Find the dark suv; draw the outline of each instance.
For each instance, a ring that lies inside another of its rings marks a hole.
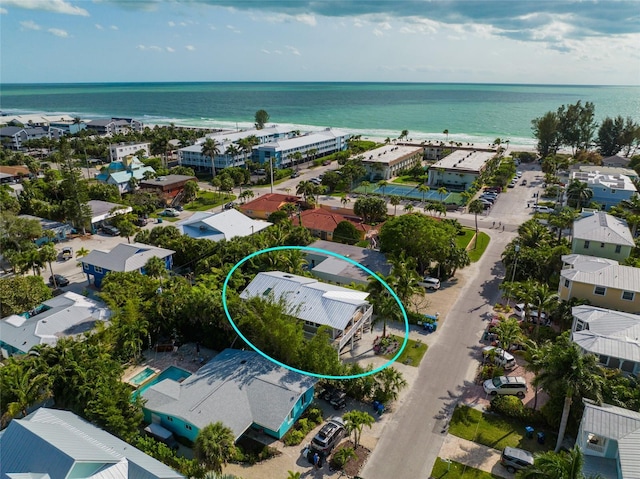
[[[316,435],[311,442],[310,449],[315,452],[317,452],[325,456],[329,454],[332,450],[342,439],[345,436],[346,432],[342,418],[338,417],[333,417],[326,423]]]
[[[102,227],[102,231],[106,234],[113,236],[117,236],[120,234],[120,230],[114,226],[108,224],[104,224]]]

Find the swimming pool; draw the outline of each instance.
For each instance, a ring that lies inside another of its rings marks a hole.
[[[134,385],[139,386],[145,382],[151,377],[156,374],[156,371],[148,367],[143,370],[128,380],[128,382]]]
[[[161,381],[165,379],[171,379],[175,381],[181,382],[193,374],[190,372],[175,366],[170,366],[155,377],[151,380],[145,383],[136,390],[134,394],[138,395],[142,394],[145,390]]]

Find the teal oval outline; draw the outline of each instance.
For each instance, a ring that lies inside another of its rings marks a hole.
[[[252,349],[268,360],[280,366],[292,371],[305,375],[323,379],[339,380],[350,379],[355,379],[372,375],[383,370],[393,364],[399,357],[407,346],[409,333],[409,320],[405,309],[401,301],[397,295],[389,285],[373,271],[349,258],[333,252],[319,248],[304,246],[277,246],[260,250],[250,254],[242,259],[234,265],[225,278],[222,290],[222,302],[225,315],[236,332]],[[308,372],[285,364],[269,356],[258,348],[243,335],[234,322],[228,310],[227,301],[227,288],[229,280],[235,271],[244,263],[254,257],[267,252],[286,250],[296,250],[317,252],[344,260],[360,268],[378,280],[391,294],[399,306],[402,313],[405,324],[405,335],[403,343],[395,356],[386,363],[379,367],[370,371],[361,374],[340,376],[326,375]]]

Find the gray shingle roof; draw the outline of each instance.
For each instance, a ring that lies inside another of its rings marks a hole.
[[[254,352],[226,349],[207,363],[197,372],[180,383],[170,379],[166,379],[150,387],[140,395],[147,401],[144,407],[150,410],[180,418],[200,428],[220,420],[234,432],[236,439],[253,423],[277,431],[285,420],[301,395],[316,383],[314,378],[290,371],[277,365]]]
[[[135,271],[141,269],[151,257],[156,257],[163,259],[175,253],[175,251],[144,244],[140,243],[133,243],[129,244],[121,243],[108,252],[97,250],[92,251],[82,259],[82,263],[100,267],[109,271],[124,272]]]
[[[125,442],[85,421],[76,415],[68,411],[41,408],[23,419],[12,421],[0,438],[0,446],[2,450],[2,460],[0,464],[0,476],[5,477],[11,473],[42,472],[48,473],[51,479],[65,479],[75,463],[90,462],[104,465],[101,469],[101,476],[106,477],[134,479],[150,479],[154,478],[171,479],[184,477],[168,467]]]
[[[300,319],[309,321],[343,331],[347,325],[361,306],[369,304],[366,300],[368,293],[320,282],[315,279],[276,271],[258,273],[240,296],[243,300],[253,297],[266,297],[272,294],[275,301],[284,300],[290,308],[290,314]]]
[[[344,256],[366,267],[372,271],[386,276],[390,273],[391,267],[387,261],[385,255],[372,249],[349,245],[323,240],[318,240],[308,246],[316,248],[327,250]],[[327,256],[327,259],[315,266],[312,271],[323,272],[342,276],[346,278],[358,279],[362,281],[367,281],[370,276],[362,269],[352,264],[338,258],[331,256]],[[310,254],[322,254],[314,252]]]
[[[636,479],[640,478],[640,440],[640,412],[633,411],[606,404],[599,406],[585,401],[585,407],[582,420],[582,430],[618,441],[618,448],[622,477],[626,479]]]
[[[229,240],[235,237],[244,237],[258,232],[272,225],[272,223],[260,220],[255,220],[248,217],[236,209],[230,209],[225,211],[217,213],[205,212],[197,212],[189,218],[181,221],[175,224],[182,233],[194,238],[205,238],[214,241]]]
[[[604,243],[634,247],[635,244],[627,224],[624,220],[599,211],[593,214],[575,221],[573,226],[574,230],[573,235],[574,239],[585,240]]]
[[[582,283],[635,292],[640,292],[640,268],[619,265],[616,261],[581,255],[567,255],[562,257],[562,261],[568,264],[572,264],[574,268],[566,269],[562,269],[561,274],[562,278]],[[564,258],[580,257],[571,263]]]

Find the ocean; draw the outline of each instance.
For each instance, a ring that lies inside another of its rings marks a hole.
[[[286,82],[266,83],[207,83],[0,84],[0,109],[3,114],[33,113],[68,114],[86,119],[114,117],[132,117],[151,124],[233,129],[252,127],[255,111],[265,109],[270,115],[269,124],[280,124],[304,131],[328,127],[342,128],[365,137],[397,138],[402,130],[409,130],[409,138],[479,143],[492,143],[496,138],[507,139],[514,145],[535,145],[531,129],[531,120],[564,104],[572,104],[578,101],[595,103],[596,121],[619,115],[628,116],[640,124],[640,86],[585,86],[431,83],[290,83]]]

